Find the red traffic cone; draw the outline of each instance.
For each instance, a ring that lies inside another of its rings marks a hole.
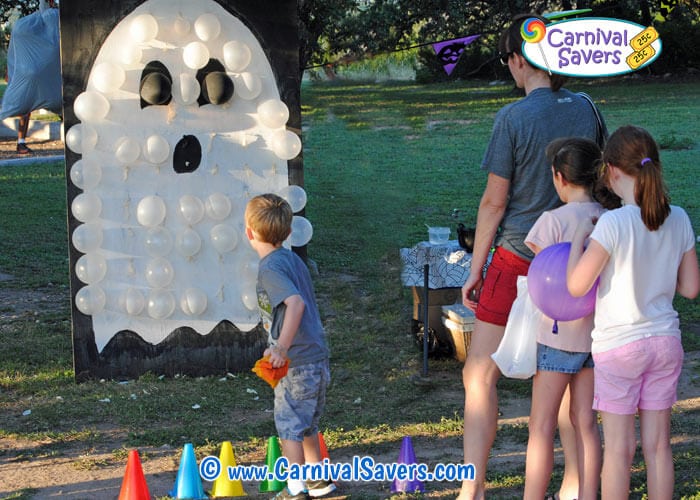
[[[318,435],[319,446],[321,458],[322,462],[324,458],[325,459],[328,459],[330,463],[330,459],[327,447],[325,441],[321,432],[319,430]]]
[[[330,458],[328,450],[323,436],[319,430],[318,434],[318,438],[321,461],[322,463],[326,458],[330,463]],[[327,478],[330,483],[334,485],[331,490],[331,491],[335,490],[338,485],[340,485],[339,481],[333,481],[329,478]]]
[[[137,450],[131,450],[129,453],[125,474],[123,479],[119,497],[119,500],[150,500],[151,496],[146,482]]]

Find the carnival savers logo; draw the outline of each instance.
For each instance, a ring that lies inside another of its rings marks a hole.
[[[607,18],[591,18],[562,21],[545,25],[538,19],[532,18],[525,21],[520,29],[523,39],[523,54],[531,64],[552,73],[578,77],[587,77],[610,76],[633,72],[653,62],[661,54],[661,41],[655,29],[626,21]]]

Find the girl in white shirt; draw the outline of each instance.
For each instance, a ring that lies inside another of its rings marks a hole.
[[[603,498],[627,498],[629,492],[630,470],[636,447],[635,414],[639,411],[643,455],[646,460],[648,498],[670,499],[673,493],[674,471],[670,440],[670,417],[683,360],[678,315],[672,305],[675,292],[693,300],[700,290],[700,278],[693,231],[688,215],[682,208],[670,205],[662,175],[658,147],[649,133],[640,127],[624,126],[612,134],[604,150],[604,178],[610,188],[623,199],[624,207],[602,214],[597,222],[589,220],[577,230],[572,244],[567,273],[567,285],[572,296],[584,296],[599,276],[592,342],[592,351],[595,364],[594,408],[601,412],[605,444],[601,482]],[[584,251],[584,242],[590,233],[590,240]]]

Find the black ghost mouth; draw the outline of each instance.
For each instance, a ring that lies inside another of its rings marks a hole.
[[[173,164],[173,168],[176,173],[190,173],[196,170],[200,166],[202,152],[199,140],[193,135],[184,135],[178,142],[174,149]]]

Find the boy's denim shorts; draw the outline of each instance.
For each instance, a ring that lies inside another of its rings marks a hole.
[[[577,373],[583,368],[594,368],[594,362],[591,353],[571,352],[558,349],[543,344],[537,343],[537,370],[550,371],[571,374]]]
[[[286,376],[282,378],[275,388],[274,415],[277,432],[280,439],[294,441],[303,441],[304,437],[317,434],[319,421],[324,409],[326,396],[326,390],[330,380],[330,373],[328,359],[317,363],[312,363],[290,368]]]

